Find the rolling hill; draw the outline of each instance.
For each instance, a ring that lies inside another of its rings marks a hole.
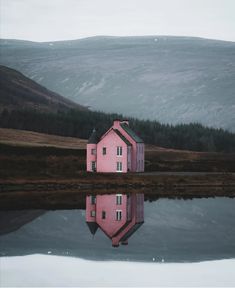
[[[163,123],[181,123],[198,122],[204,125],[235,131],[235,101],[234,97],[235,85],[235,43],[229,42],[189,37],[150,36],[146,37],[93,37],[79,40],[42,43],[1,39],[1,56],[0,63],[16,69],[37,82],[75,102],[86,106],[90,106],[92,110],[98,110],[106,112],[115,112],[144,119],[157,120]]]
[[[87,108],[81,106],[81,105],[73,103],[73,102],[49,90],[26,77],[18,71],[0,65],[0,112],[4,109],[12,110],[13,109],[29,109],[38,110],[42,112],[56,112],[59,110],[67,110],[73,108],[83,110],[87,110]]]

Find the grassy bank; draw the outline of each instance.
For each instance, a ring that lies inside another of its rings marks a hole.
[[[41,146],[24,146],[18,145],[0,144],[0,181],[8,179],[58,179],[77,178],[80,174],[86,170],[86,153],[85,149],[77,149],[53,147]],[[145,167],[146,172],[157,171],[167,171],[218,172],[228,173],[235,172],[235,154],[206,153],[160,149],[149,147],[145,154]]]
[[[64,180],[64,179],[46,181],[46,180],[37,181],[19,180],[14,183],[5,182],[0,185],[0,210],[38,209],[46,209],[50,210],[57,209],[85,209],[85,199],[86,195],[94,194],[139,193],[144,193],[145,200],[152,201],[161,198],[186,199],[216,197],[235,197],[235,175],[228,175],[212,175],[190,176],[154,175],[132,176],[117,177],[116,175],[106,175],[105,179],[102,175],[98,175],[94,178],[89,176],[80,175],[77,179]]]

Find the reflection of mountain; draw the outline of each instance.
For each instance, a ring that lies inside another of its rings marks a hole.
[[[117,248],[120,244],[127,245],[129,237],[143,224],[144,220],[144,194],[132,194],[128,195],[120,194],[108,195],[87,196],[86,201],[86,221],[91,232],[94,235],[99,227],[112,241],[112,245]]]
[[[12,211],[0,211],[0,235],[6,234],[14,231],[18,229],[24,225],[32,221],[36,218],[45,213],[45,211],[43,210],[28,210],[24,211],[18,210]]]
[[[148,202],[144,203],[145,224],[132,235],[130,245],[124,246],[121,245],[118,249],[113,249],[107,236],[99,228],[94,237],[92,237],[85,221],[85,211],[81,210],[51,211],[40,216],[20,229],[7,235],[0,236],[0,249],[1,255],[21,255],[39,253],[49,253],[59,255],[66,255],[88,259],[105,260],[153,261],[154,257],[156,261],[175,262],[213,260],[218,259],[235,258],[235,199],[225,198],[211,198],[207,199],[175,200],[161,199],[152,203]]]

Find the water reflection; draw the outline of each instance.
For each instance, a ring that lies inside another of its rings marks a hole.
[[[144,194],[114,194],[112,195],[91,195],[86,197],[86,222],[89,228],[91,233],[94,235],[99,227],[111,240],[113,247],[117,247],[121,244],[126,246],[128,244],[128,240],[131,236],[144,222]]]
[[[200,261],[222,259],[235,257],[235,199],[225,198],[207,198],[188,200],[159,199],[156,201],[145,194],[145,200],[143,204],[143,194],[132,194],[128,195],[123,192],[121,198],[119,194],[109,195],[96,195],[92,198],[85,195],[83,201],[78,209],[68,210],[42,211],[43,210],[0,211],[0,256],[9,256],[33,254],[48,254],[70,256],[96,260],[106,260],[175,262]],[[131,224],[139,228],[136,220],[131,218],[135,213],[130,214],[129,210],[125,208],[124,202],[137,203],[137,207],[133,205],[128,206],[138,210],[138,200],[134,197],[140,197],[139,206],[143,208],[144,203],[144,224],[134,233],[132,228],[124,235],[120,233],[118,244],[123,244],[125,239],[129,241],[129,245],[120,245],[117,250],[112,247],[111,236],[120,230],[125,214],[127,219],[133,219],[126,222],[122,227],[126,228]],[[90,233],[86,220],[88,211],[84,209],[87,200],[97,209],[90,209],[90,214],[99,211],[101,219],[93,222],[95,226]],[[110,223],[98,226],[103,217],[110,218],[112,214],[114,225],[113,229]],[[105,197],[107,201],[103,202],[101,197]],[[111,209],[112,205],[120,208]],[[119,209],[123,212],[116,213]],[[93,238],[91,232],[95,233]]]

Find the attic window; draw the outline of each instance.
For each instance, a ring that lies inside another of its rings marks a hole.
[[[92,155],[96,155],[96,149],[91,149],[91,153]]]
[[[102,152],[103,155],[107,155],[106,154],[107,150],[106,152],[106,147],[103,147]]]

